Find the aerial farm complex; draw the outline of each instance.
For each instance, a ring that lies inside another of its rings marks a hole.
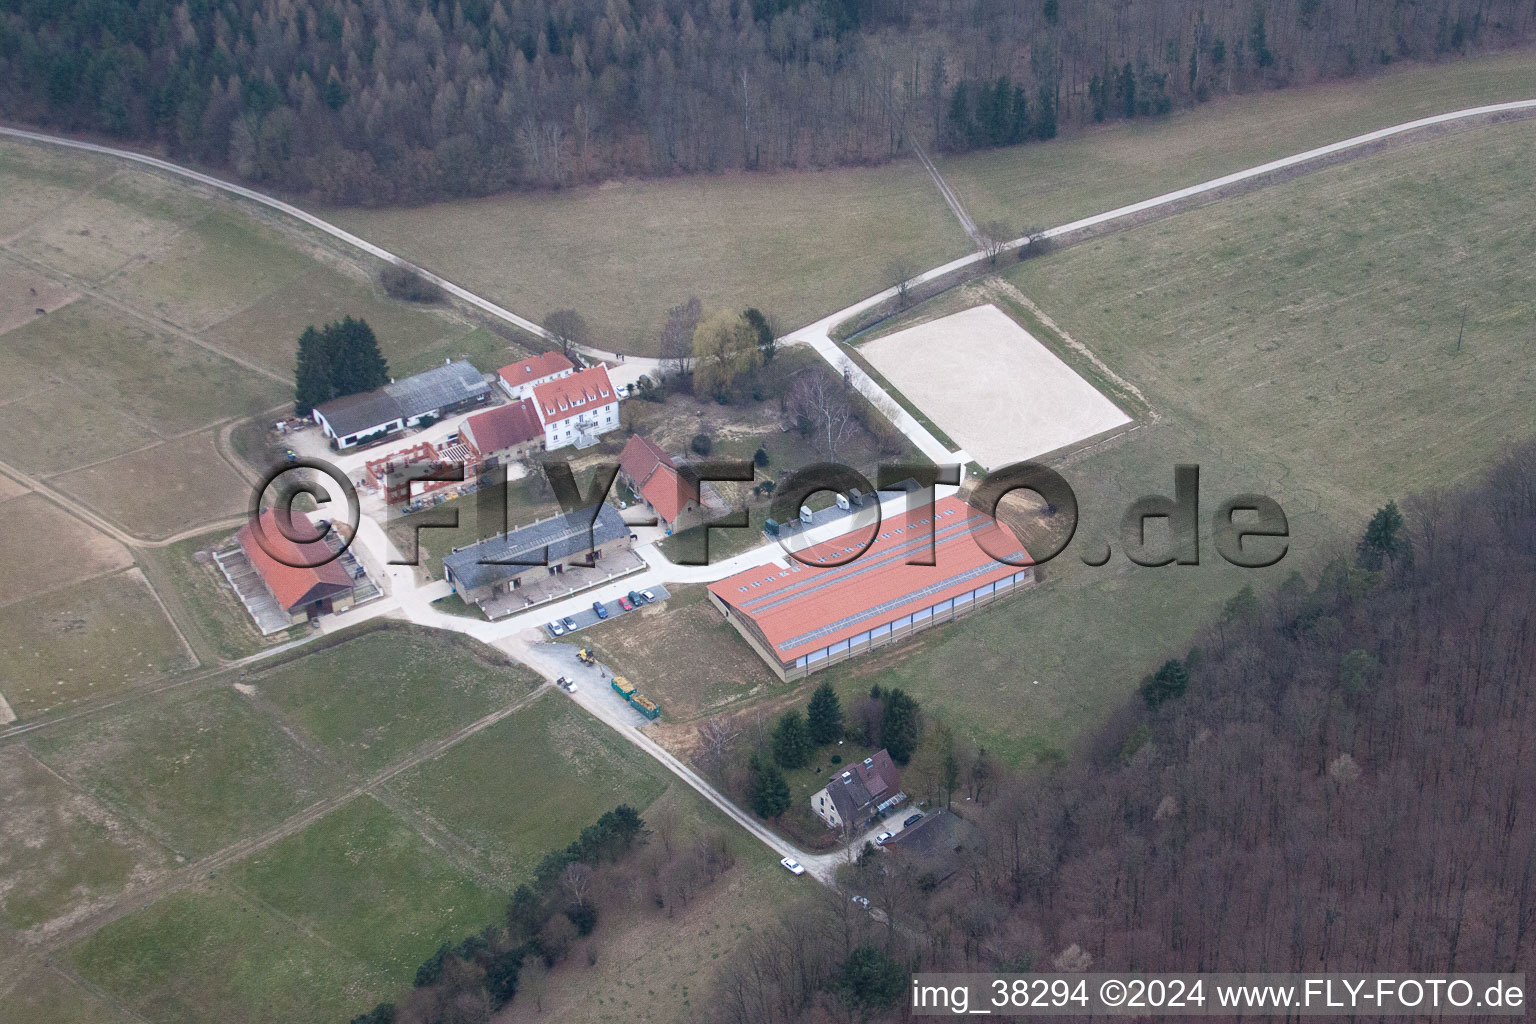
[[[1526,986],[1536,949],[1536,790],[1525,779],[1536,740],[1536,424],[1536,9],[1529,0],[931,3],[319,3],[33,0],[0,8],[0,783],[0,1024],[900,1024],[930,1012],[915,976],[1300,971],[1311,977],[1407,968]],[[1352,1017],[1444,1017],[1426,1008],[1351,1007]]]

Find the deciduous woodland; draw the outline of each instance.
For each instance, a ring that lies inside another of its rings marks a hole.
[[[615,176],[880,163],[903,151],[911,140],[955,150],[1053,136],[1059,125],[1156,115],[1221,94],[1365,73],[1398,59],[1430,60],[1529,40],[1536,17],[1528,0],[1434,0],[1414,4],[1336,0],[1178,0],[1141,4],[1088,0],[439,0],[95,0],[85,3],[15,0],[0,15],[0,114],[9,119],[162,147],[178,158],[228,169],[245,180],[330,202],[389,203],[594,181]]]
[[[892,916],[879,924],[835,894],[810,898],[733,954],[697,1019],[762,1024],[874,1009],[900,1020],[902,988],[869,983],[870,946],[900,966],[934,970],[1529,971],[1536,961],[1536,792],[1528,768],[1536,743],[1536,446],[1526,445],[1471,492],[1420,497],[1378,514],[1355,553],[1332,564],[1313,582],[1296,577],[1266,600],[1243,591],[1189,652],[1157,674],[1181,682],[1171,688],[1150,677],[1141,695],[1073,761],[999,780],[975,803],[955,801],[971,828],[945,879],[893,852],[866,855],[848,881]]]

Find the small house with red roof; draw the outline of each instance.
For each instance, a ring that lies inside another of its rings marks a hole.
[[[597,444],[600,436],[620,426],[618,397],[604,366],[600,365],[535,385],[533,389],[533,402],[544,428],[546,450],[553,450],[568,446],[584,448]]]
[[[340,558],[322,538],[324,533],[302,512],[281,513],[269,508],[262,510],[256,523],[247,523],[237,532],[237,541],[264,588],[291,625],[350,607],[354,600],[355,581],[344,567]],[[279,516],[286,517],[287,529]]]
[[[537,385],[574,374],[575,368],[571,360],[559,352],[552,351],[533,355],[521,361],[504,366],[498,371],[499,385],[508,396],[516,402],[531,397]]]
[[[785,568],[768,562],[710,584],[709,600],[781,679],[791,680],[901,640],[985,606],[1035,581],[1034,569],[1021,542],[1007,525],[952,496],[879,523],[874,537],[860,529],[798,551]]]
[[[672,527],[682,513],[698,509],[700,498],[697,483],[682,473],[669,455],[649,439],[636,435],[630,437],[620,457],[620,472],[626,485],[648,506],[667,527]]]

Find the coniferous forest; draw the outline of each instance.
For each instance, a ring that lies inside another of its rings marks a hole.
[[[1175,0],[1140,5],[1104,0],[436,0],[89,0],[79,3],[13,0],[0,11],[0,117],[157,148],[178,159],[226,170],[243,180],[325,202],[384,204],[522,188],[548,188],[622,176],[867,164],[888,160],[913,142],[953,151],[1052,137],[1061,126],[1158,115],[1220,95],[1367,73],[1400,59],[1434,60],[1529,40],[1536,18],[1529,0],[1438,0],[1403,4],[1349,0]]]

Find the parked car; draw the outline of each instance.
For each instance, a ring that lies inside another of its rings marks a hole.
[[[576,622],[573,617],[568,616],[560,620],[568,633],[574,631],[578,628]]]
[[[861,907],[866,910],[870,909],[870,900],[866,897],[858,895],[851,896],[851,902]]]
[[[626,612],[632,610],[634,606],[628,597],[621,596],[616,600],[621,610]]]
[[[641,592],[641,597],[648,603],[655,601],[656,597],[655,593],[652,590],[648,589]]]
[[[604,604],[600,601],[594,601],[592,606],[594,612],[600,620],[608,618],[608,612]]]
[[[795,859],[786,857],[780,861],[781,865],[795,875],[804,875],[805,869]]]
[[[904,820],[903,827],[906,828],[913,826],[925,816],[920,812],[910,816]]]
[[[882,846],[894,836],[890,831],[883,831],[874,837],[874,841],[876,845],[880,845]]]
[[[645,603],[645,600],[639,592],[633,590],[628,593],[627,598],[633,605],[638,606]]]
[[[561,636],[567,631],[562,622],[557,620],[549,622],[546,628],[551,635],[555,637]]]

